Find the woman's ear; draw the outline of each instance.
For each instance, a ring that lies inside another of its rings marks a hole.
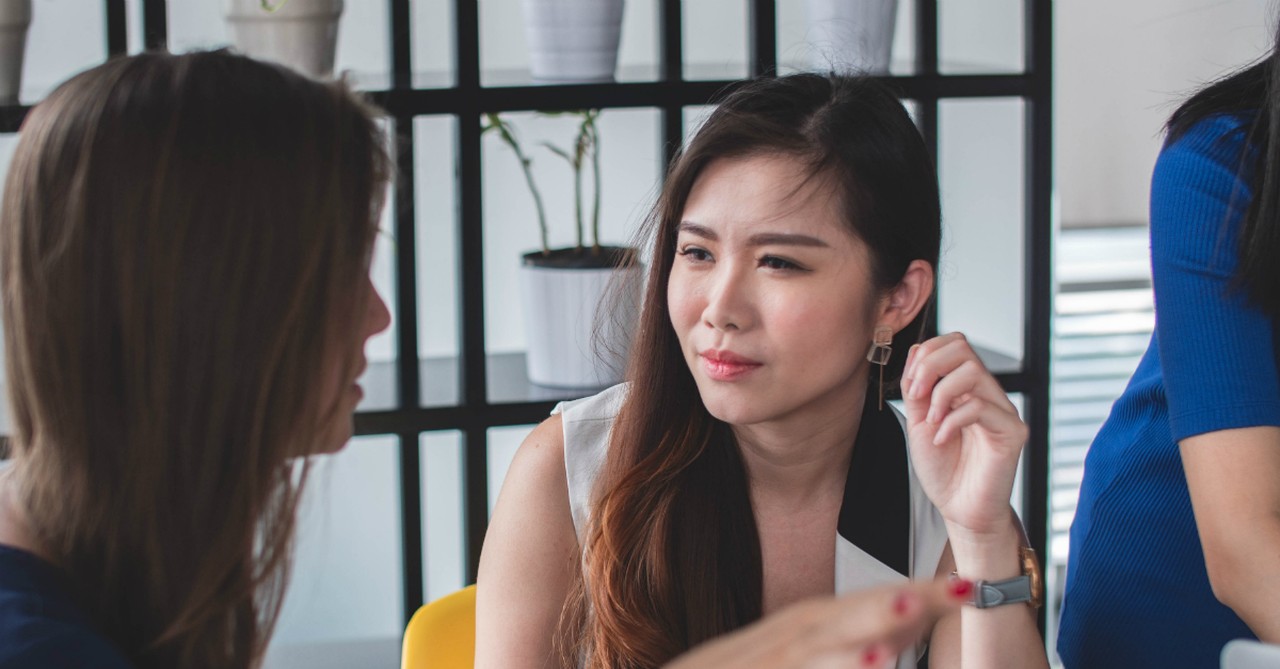
[[[891,327],[895,333],[910,324],[924,307],[932,295],[934,284],[934,271],[932,265],[922,259],[916,259],[910,263],[899,284],[888,291],[881,301],[879,316],[876,323]]]

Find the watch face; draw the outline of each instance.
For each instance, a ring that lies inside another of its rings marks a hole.
[[[1030,578],[1031,599],[1030,604],[1037,608],[1041,607],[1043,596],[1043,576],[1034,549],[1027,547],[1022,547],[1020,551],[1023,573]]]

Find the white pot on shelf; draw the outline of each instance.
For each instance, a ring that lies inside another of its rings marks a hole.
[[[526,35],[530,56],[531,73],[535,80],[561,82],[582,82],[609,81],[614,79],[620,39],[624,0],[523,0]]]
[[[343,0],[268,0],[274,10],[263,9],[263,0],[226,0],[226,17],[234,45],[241,52],[251,57],[283,64],[310,76],[324,78],[333,74],[339,20],[344,8]]]
[[[32,18],[32,0],[0,0],[0,104],[17,104],[21,80],[27,34]]]
[[[898,6],[897,0],[807,0],[808,37],[812,47],[810,63],[815,70],[825,71],[833,68],[838,71],[851,70],[876,75],[888,74]]]
[[[638,313],[643,280],[643,269],[637,264],[624,267],[573,267],[539,266],[535,251],[525,256],[519,274],[527,347],[526,364],[529,380],[536,385],[561,388],[597,389],[615,384],[622,380]]]

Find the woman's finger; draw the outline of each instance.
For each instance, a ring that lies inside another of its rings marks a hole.
[[[943,615],[957,608],[964,600],[952,590],[952,585],[944,581],[907,584],[846,595],[832,600],[832,608],[828,619],[832,623],[817,631],[814,647],[845,651],[863,649],[874,644],[878,644],[895,655],[913,644]]]
[[[955,333],[941,341],[934,339],[924,343],[916,352],[910,369],[903,374],[911,378],[910,386],[904,389],[904,398],[910,401],[918,401],[926,399],[931,392],[934,384],[943,377],[951,373],[967,360],[977,360],[977,356],[962,335]]]
[[[925,421],[934,424],[940,423],[952,409],[964,403],[969,397],[980,397],[1005,412],[1017,415],[1016,409],[1007,397],[1003,390],[978,359],[974,358],[965,361],[935,384],[932,391]]]
[[[1019,448],[1026,441],[1028,430],[1016,413],[1011,413],[980,397],[974,396],[948,413],[938,426],[932,443],[940,445],[958,436],[964,428],[976,425],[999,437],[1001,442],[1016,443]]]

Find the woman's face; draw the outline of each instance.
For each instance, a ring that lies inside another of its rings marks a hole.
[[[872,284],[869,250],[840,220],[840,200],[824,176],[806,180],[806,166],[788,156],[767,155],[713,161],[699,176],[686,203],[679,228],[675,259],[667,287],[670,317],[704,403],[712,415],[733,425],[750,425],[782,420],[820,418],[829,410],[845,413],[866,396],[867,349],[887,301]]]
[[[349,441],[353,433],[352,415],[363,396],[363,390],[356,381],[368,365],[363,352],[367,341],[390,325],[391,317],[386,304],[366,272],[362,281],[361,288],[366,307],[358,323],[357,337],[352,340],[355,350],[340,350],[340,356],[331,362],[327,375],[325,402],[321,409],[321,416],[325,417],[326,423],[319,446],[321,454],[337,452]],[[348,367],[350,360],[358,361],[356,365]]]

